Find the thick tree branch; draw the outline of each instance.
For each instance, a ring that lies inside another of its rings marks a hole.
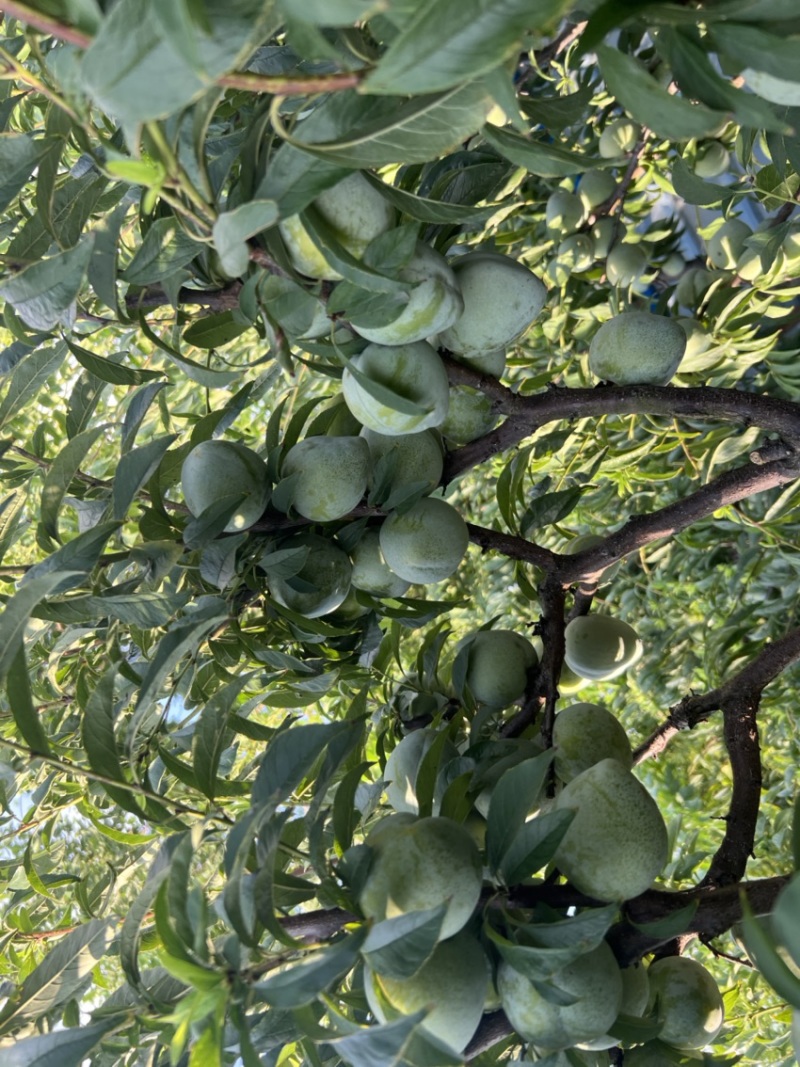
[[[470,540],[481,547],[483,551],[496,551],[510,558],[531,564],[549,571],[555,568],[558,556],[549,550],[534,544],[521,537],[482,527],[472,523],[467,523]]]
[[[177,302],[181,305],[195,305],[207,308],[215,312],[235,309],[238,305],[241,283],[235,282],[223,289],[206,291],[183,287],[178,292]],[[130,310],[145,309],[171,305],[171,299],[160,286],[152,286],[126,296],[125,305]]]
[[[557,574],[566,585],[582,579],[600,580],[603,571],[614,562],[652,542],[671,535],[710,515],[719,508],[800,478],[800,466],[782,459],[763,464],[749,462],[731,471],[727,471],[686,498],[645,515],[635,516],[619,530],[605,538],[602,544],[580,553],[559,555],[556,567]]]
[[[743,669],[726,681],[723,685],[704,694],[689,694],[671,708],[667,722],[655,730],[634,752],[634,763],[637,764],[662,752],[668,740],[677,732],[691,729],[708,718],[711,713],[724,707],[726,701],[733,705],[737,699],[756,700],[771,681],[800,658],[800,627],[796,627],[782,638],[766,645]]]
[[[733,782],[732,792],[724,836],[702,881],[700,886],[722,886],[738,882],[744,876],[748,860],[754,849],[762,781],[759,738],[756,720],[759,704],[759,697],[745,693],[735,697],[728,697],[723,700],[724,738],[731,766]]]

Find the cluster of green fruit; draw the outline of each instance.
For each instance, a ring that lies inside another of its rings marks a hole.
[[[543,978],[542,961],[523,929],[516,941],[480,941],[474,927],[483,884],[482,837],[471,817],[461,823],[443,816],[418,817],[414,783],[420,763],[437,735],[431,728],[409,733],[391,754],[385,770],[388,800],[400,812],[381,821],[366,840],[373,852],[369,872],[358,897],[361,911],[374,922],[437,908],[445,909],[437,947],[415,974],[398,977],[365,969],[365,985],[370,1009],[381,1023],[430,1007],[422,1027],[457,1053],[466,1048],[485,1011],[501,1006],[518,1034],[541,1051],[573,1048],[601,1051],[619,1043],[633,1045],[625,1061],[652,1066],[673,1061],[676,1050],[698,1050],[713,1040],[723,1024],[723,1004],[714,979],[698,962],[673,956],[621,970],[607,942],[575,948],[568,959]],[[556,776],[560,787],[554,799],[534,803],[530,819],[549,812],[570,811],[575,815],[552,858],[552,863],[573,885],[594,900],[619,904],[647,890],[667,859],[667,829],[654,801],[631,772],[632,754],[626,732],[612,714],[598,705],[578,704],[557,713],[554,734]],[[461,774],[466,761],[450,741],[440,751],[442,769],[434,800],[434,811],[443,794],[448,762],[455,761]],[[636,1032],[658,1033],[658,1040],[625,1039]],[[476,806],[485,811],[485,796],[476,798]],[[564,999],[549,990],[553,987],[568,995]]]
[[[546,288],[523,264],[492,251],[467,252],[449,259],[419,241],[397,275],[409,290],[388,322],[354,312],[347,326],[365,346],[347,360],[342,377],[342,396],[350,420],[339,433],[328,432],[299,441],[285,452],[277,472],[244,445],[220,441],[203,441],[190,452],[182,468],[182,489],[189,512],[203,523],[224,514],[223,532],[245,531],[261,518],[268,504],[313,523],[331,523],[350,515],[377,481],[382,483],[378,503],[390,513],[378,527],[370,527],[349,554],[334,537],[304,531],[286,539],[276,547],[297,550],[281,573],[267,577],[272,597],[286,608],[309,617],[326,614],[342,606],[351,587],[379,597],[402,596],[411,583],[435,583],[452,575],[466,551],[469,533],[459,513],[444,500],[430,496],[442,478],[444,445],[464,444],[488,432],[497,420],[488,396],[465,386],[451,387],[438,347],[482,373],[500,377],[505,367],[506,348],[524,332],[545,304]],[[315,199],[312,212],[338,250],[333,259],[355,263],[367,254],[373,241],[392,236],[396,213],[381,192],[361,172],[354,172]],[[342,279],[297,215],[283,221],[280,227],[292,265],[300,274],[328,285]],[[320,315],[306,337],[339,329],[320,302]]]

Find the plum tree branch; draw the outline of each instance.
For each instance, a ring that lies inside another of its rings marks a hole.
[[[582,579],[599,579],[603,571],[614,562],[652,542],[671,535],[707,517],[720,508],[792,481],[800,476],[800,467],[781,459],[764,464],[749,462],[733,470],[725,472],[687,497],[649,513],[633,517],[619,530],[605,538],[603,543],[580,553],[559,556],[556,567],[559,578],[567,585]]]

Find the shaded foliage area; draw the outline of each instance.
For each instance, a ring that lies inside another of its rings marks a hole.
[[[794,700],[800,644],[798,550],[798,230],[794,212],[800,183],[800,23],[791,0],[715,0],[692,5],[369,0],[51,0],[4,4],[0,54],[0,298],[3,302],[0,415],[0,785],[3,807],[0,1059],[11,1064],[184,1065],[486,1065],[524,1056],[555,1067],[624,1063],[624,1050],[539,1052],[520,1038],[493,999],[463,1057],[429,1037],[419,1012],[379,1024],[365,993],[365,973],[412,976],[433,954],[442,925],[438,912],[367,923],[359,902],[374,850],[363,839],[389,810],[382,772],[401,739],[424,727],[437,731],[415,781],[417,808],[467,824],[490,787],[483,887],[471,926],[493,967],[515,961],[558,1001],[557,969],[606,940],[621,964],[687,950],[714,970],[729,1018],[704,1063],[787,1063],[790,1008],[800,1009]],[[334,612],[308,619],[274,595],[279,580],[302,591],[308,526],[352,554],[366,530],[424,495],[418,483],[393,500],[388,461],[354,510],[327,524],[299,517],[281,464],[297,441],[339,432],[342,374],[364,345],[350,322],[390,323],[414,291],[401,274],[416,239],[451,255],[481,246],[512,256],[546,282],[547,306],[509,353],[501,381],[442,354],[450,381],[489,397],[496,427],[463,446],[447,442],[439,491],[467,521],[471,546],[453,576],[390,599],[355,590]],[[566,827],[546,809],[554,788],[548,748],[556,714],[575,699],[563,672],[565,623],[592,613],[622,618],[637,630],[645,655],[632,672],[579,690],[618,715],[668,826],[670,857],[656,885],[633,899],[605,905],[576,890],[551,863]],[[691,343],[670,386],[597,384],[588,370],[587,347],[600,324],[631,308],[682,319]],[[272,497],[248,530],[224,532],[238,498],[191,515],[179,485],[185,456],[210,439],[243,443],[266,462]],[[460,639],[492,625],[538,639],[541,660],[513,707],[482,706],[468,687]],[[314,206],[317,196],[357,169],[397,212],[400,224],[354,257]],[[314,281],[295,270],[280,224],[297,214],[342,281]],[[740,248],[707,258],[724,222],[737,214],[753,227]],[[654,1012],[613,1030],[624,1046],[658,1037]],[[632,144],[610,155],[600,139],[624,115],[636,124]],[[613,176],[609,195],[590,205],[578,200],[585,174]],[[636,250],[642,270],[624,278],[607,264],[613,246]],[[557,191],[583,205],[572,228],[547,210]],[[702,162],[715,143],[725,163],[715,176]],[[566,547],[586,532],[602,540],[574,555]]]

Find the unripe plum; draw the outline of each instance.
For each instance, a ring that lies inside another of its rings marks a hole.
[[[619,385],[643,384],[666,385],[677,370],[686,348],[686,335],[676,320],[648,312],[628,311],[617,315],[601,325],[592,339],[589,352],[589,369],[598,378]]]
[[[406,510],[391,513],[380,528],[380,545],[386,562],[395,573],[412,583],[428,584],[443,580],[455,572],[468,547],[469,536],[466,524],[456,509],[439,498],[424,497]]]
[[[599,141],[598,150],[601,157],[606,158],[614,158],[631,151],[635,146],[640,133],[640,128],[636,123],[626,117],[620,117],[609,123],[603,130]]]
[[[392,228],[396,217],[395,210],[381,194],[356,170],[330,188],[323,191],[314,201],[314,205],[344,248],[356,258],[360,258],[371,240]],[[311,239],[299,216],[295,215],[281,221],[279,227],[293,265],[297,271],[312,278],[334,280],[340,279],[341,275],[327,261]]]
[[[620,903],[639,895],[649,887],[666,862],[668,845],[666,826],[657,806],[643,785],[617,759],[603,759],[570,781],[555,799],[554,810],[570,810],[576,813],[554,856],[555,864],[574,886],[584,893],[599,900]]]
[[[643,964],[638,963],[622,969],[621,974],[623,990],[619,1014],[637,1017],[641,1017],[646,1009],[649,996],[649,980],[647,970]],[[579,1043],[577,1047],[591,1051],[598,1051],[611,1048],[619,1043],[618,1039],[610,1034],[606,1034],[591,1041]],[[625,1052],[627,1066],[628,1052]]]
[[[589,232],[592,243],[592,252],[595,260],[605,260],[618,236],[619,227],[615,218],[605,217],[597,220]]]
[[[556,972],[552,980],[557,988],[575,998],[572,1004],[560,1005],[546,999],[525,976],[503,961],[498,970],[497,985],[505,1013],[514,1029],[526,1040],[542,1048],[555,1050],[569,1048],[581,1041],[588,1041],[605,1033],[617,1017],[622,997],[622,981],[619,967],[609,946],[603,941],[599,946]]]
[[[447,417],[440,427],[441,434],[450,442],[457,444],[465,444],[477,439],[490,431],[497,421],[491,398],[477,390],[465,385],[455,385],[450,388],[450,400]]]
[[[655,961],[649,967],[650,991],[648,1008],[656,1007],[662,1025],[659,1035],[660,1040],[679,1049],[700,1049],[715,1039],[724,1022],[724,1006],[716,981],[707,969],[691,958],[680,956],[668,956]]]
[[[443,469],[443,450],[438,430],[427,430],[417,433],[390,436],[364,427],[361,432],[362,437],[367,443],[372,461],[373,483],[378,473],[375,469],[384,459],[383,468],[391,463],[391,492],[397,492],[423,482],[427,492],[433,491],[440,482]]]
[[[573,618],[565,628],[565,660],[575,673],[590,680],[605,681],[620,675],[638,662],[643,652],[642,644],[632,627],[622,620],[609,616],[593,614]]]
[[[613,285],[628,286],[638,281],[647,270],[648,258],[641,246],[624,243],[619,243],[612,248],[606,259],[606,271],[609,282]]]
[[[343,550],[330,540],[315,534],[305,533],[296,536],[282,543],[281,548],[308,548],[308,555],[297,575],[287,578],[272,576],[268,578],[270,594],[277,602],[290,610],[310,618],[318,617],[336,610],[345,600],[349,591],[352,567],[349,558]]]
[[[711,179],[726,173],[730,164],[730,154],[723,144],[715,140],[711,140],[698,147],[695,159],[694,170],[698,177],[705,179]]]
[[[269,497],[269,480],[266,464],[256,452],[239,443],[217,440],[202,441],[193,448],[184,461],[181,472],[181,486],[184,498],[191,514],[196,517],[219,500],[226,497],[243,497],[242,502],[224,527],[225,532],[236,532],[252,526],[263,514]]]
[[[525,636],[509,630],[481,630],[467,638],[465,642],[468,648],[466,683],[477,702],[497,708],[505,708],[523,695],[527,684],[529,670],[538,664],[538,657],[531,643]]]
[[[586,172],[581,178],[577,192],[587,211],[591,210],[609,199],[617,188],[617,181],[609,171],[596,169]]]
[[[463,826],[448,818],[436,817],[416,819],[409,815],[395,815],[383,820],[368,837],[366,842],[374,851],[372,863],[359,898],[359,906],[367,918],[377,921],[417,911],[432,909],[446,903],[447,908],[439,938],[443,941],[460,931],[471,917],[478,902],[482,885],[483,869],[479,852],[471,836]]]
[[[606,758],[617,759],[628,771],[632,767],[633,759],[631,746],[626,732],[616,717],[604,707],[589,703],[577,703],[558,712],[555,717],[553,731],[553,743],[556,749],[554,762],[555,772],[562,782],[568,782],[595,764]]]
[[[739,259],[745,251],[745,240],[752,235],[752,229],[740,219],[734,218],[725,221],[706,242],[706,248],[709,260],[716,268],[726,270],[734,270]]]
[[[549,197],[546,204],[545,215],[546,227],[550,235],[554,237],[564,237],[576,231],[585,218],[585,207],[579,196],[564,189],[557,189]]]
[[[368,966],[365,970],[365,991],[370,1008],[379,1022],[390,1022],[402,1015],[410,1015],[425,1009],[429,1009],[420,1029],[434,1036],[456,1053],[464,1050],[477,1029],[482,1017],[490,979],[489,963],[479,942],[464,930],[452,937],[438,944],[431,955],[412,977],[400,979],[377,974]]]
[[[366,490],[370,466],[370,455],[368,445],[360,436],[320,436],[307,438],[296,443],[285,456],[282,469],[282,476],[295,478],[291,504],[299,514],[313,521],[325,522],[339,518],[349,513],[361,500]]]
[[[422,340],[448,327],[459,318],[463,311],[464,304],[457,280],[447,260],[438,252],[422,242],[417,242],[416,249],[409,263],[399,271],[399,279],[415,284],[410,291],[408,302],[394,320],[386,325],[378,327],[361,326],[355,317],[351,322],[354,329],[363,337],[373,342],[385,345],[400,345]]]
[[[384,771],[385,790],[387,801],[396,812],[419,814],[419,806],[416,790],[416,781],[421,762],[436,738],[439,731],[431,728],[424,728],[411,731],[401,739],[389,755]],[[441,752],[440,766],[443,767],[449,761],[457,758],[459,754],[454,744],[447,739]],[[434,794],[434,812],[438,808],[443,794],[449,782],[444,775],[439,775]]]
[[[380,535],[378,529],[370,529],[365,531],[361,538],[351,553],[352,569],[351,585],[376,597],[402,597],[411,584],[393,573],[383,558],[380,548]]]
[[[342,384],[344,398],[353,415],[365,426],[379,433],[390,436],[412,433],[439,426],[445,419],[449,402],[449,383],[445,367],[436,351],[425,340],[398,346],[370,344],[350,361],[355,368],[372,381],[389,390],[398,397],[398,408],[373,396],[347,366],[344,370]],[[415,406],[416,410],[403,409],[408,402]]]
[[[526,266],[507,256],[492,252],[479,251],[456,257],[451,261],[464,301],[464,311],[454,324],[438,335],[439,344],[463,361],[475,365],[470,361],[505,348],[520,336],[541,312],[548,294],[543,284]]]

